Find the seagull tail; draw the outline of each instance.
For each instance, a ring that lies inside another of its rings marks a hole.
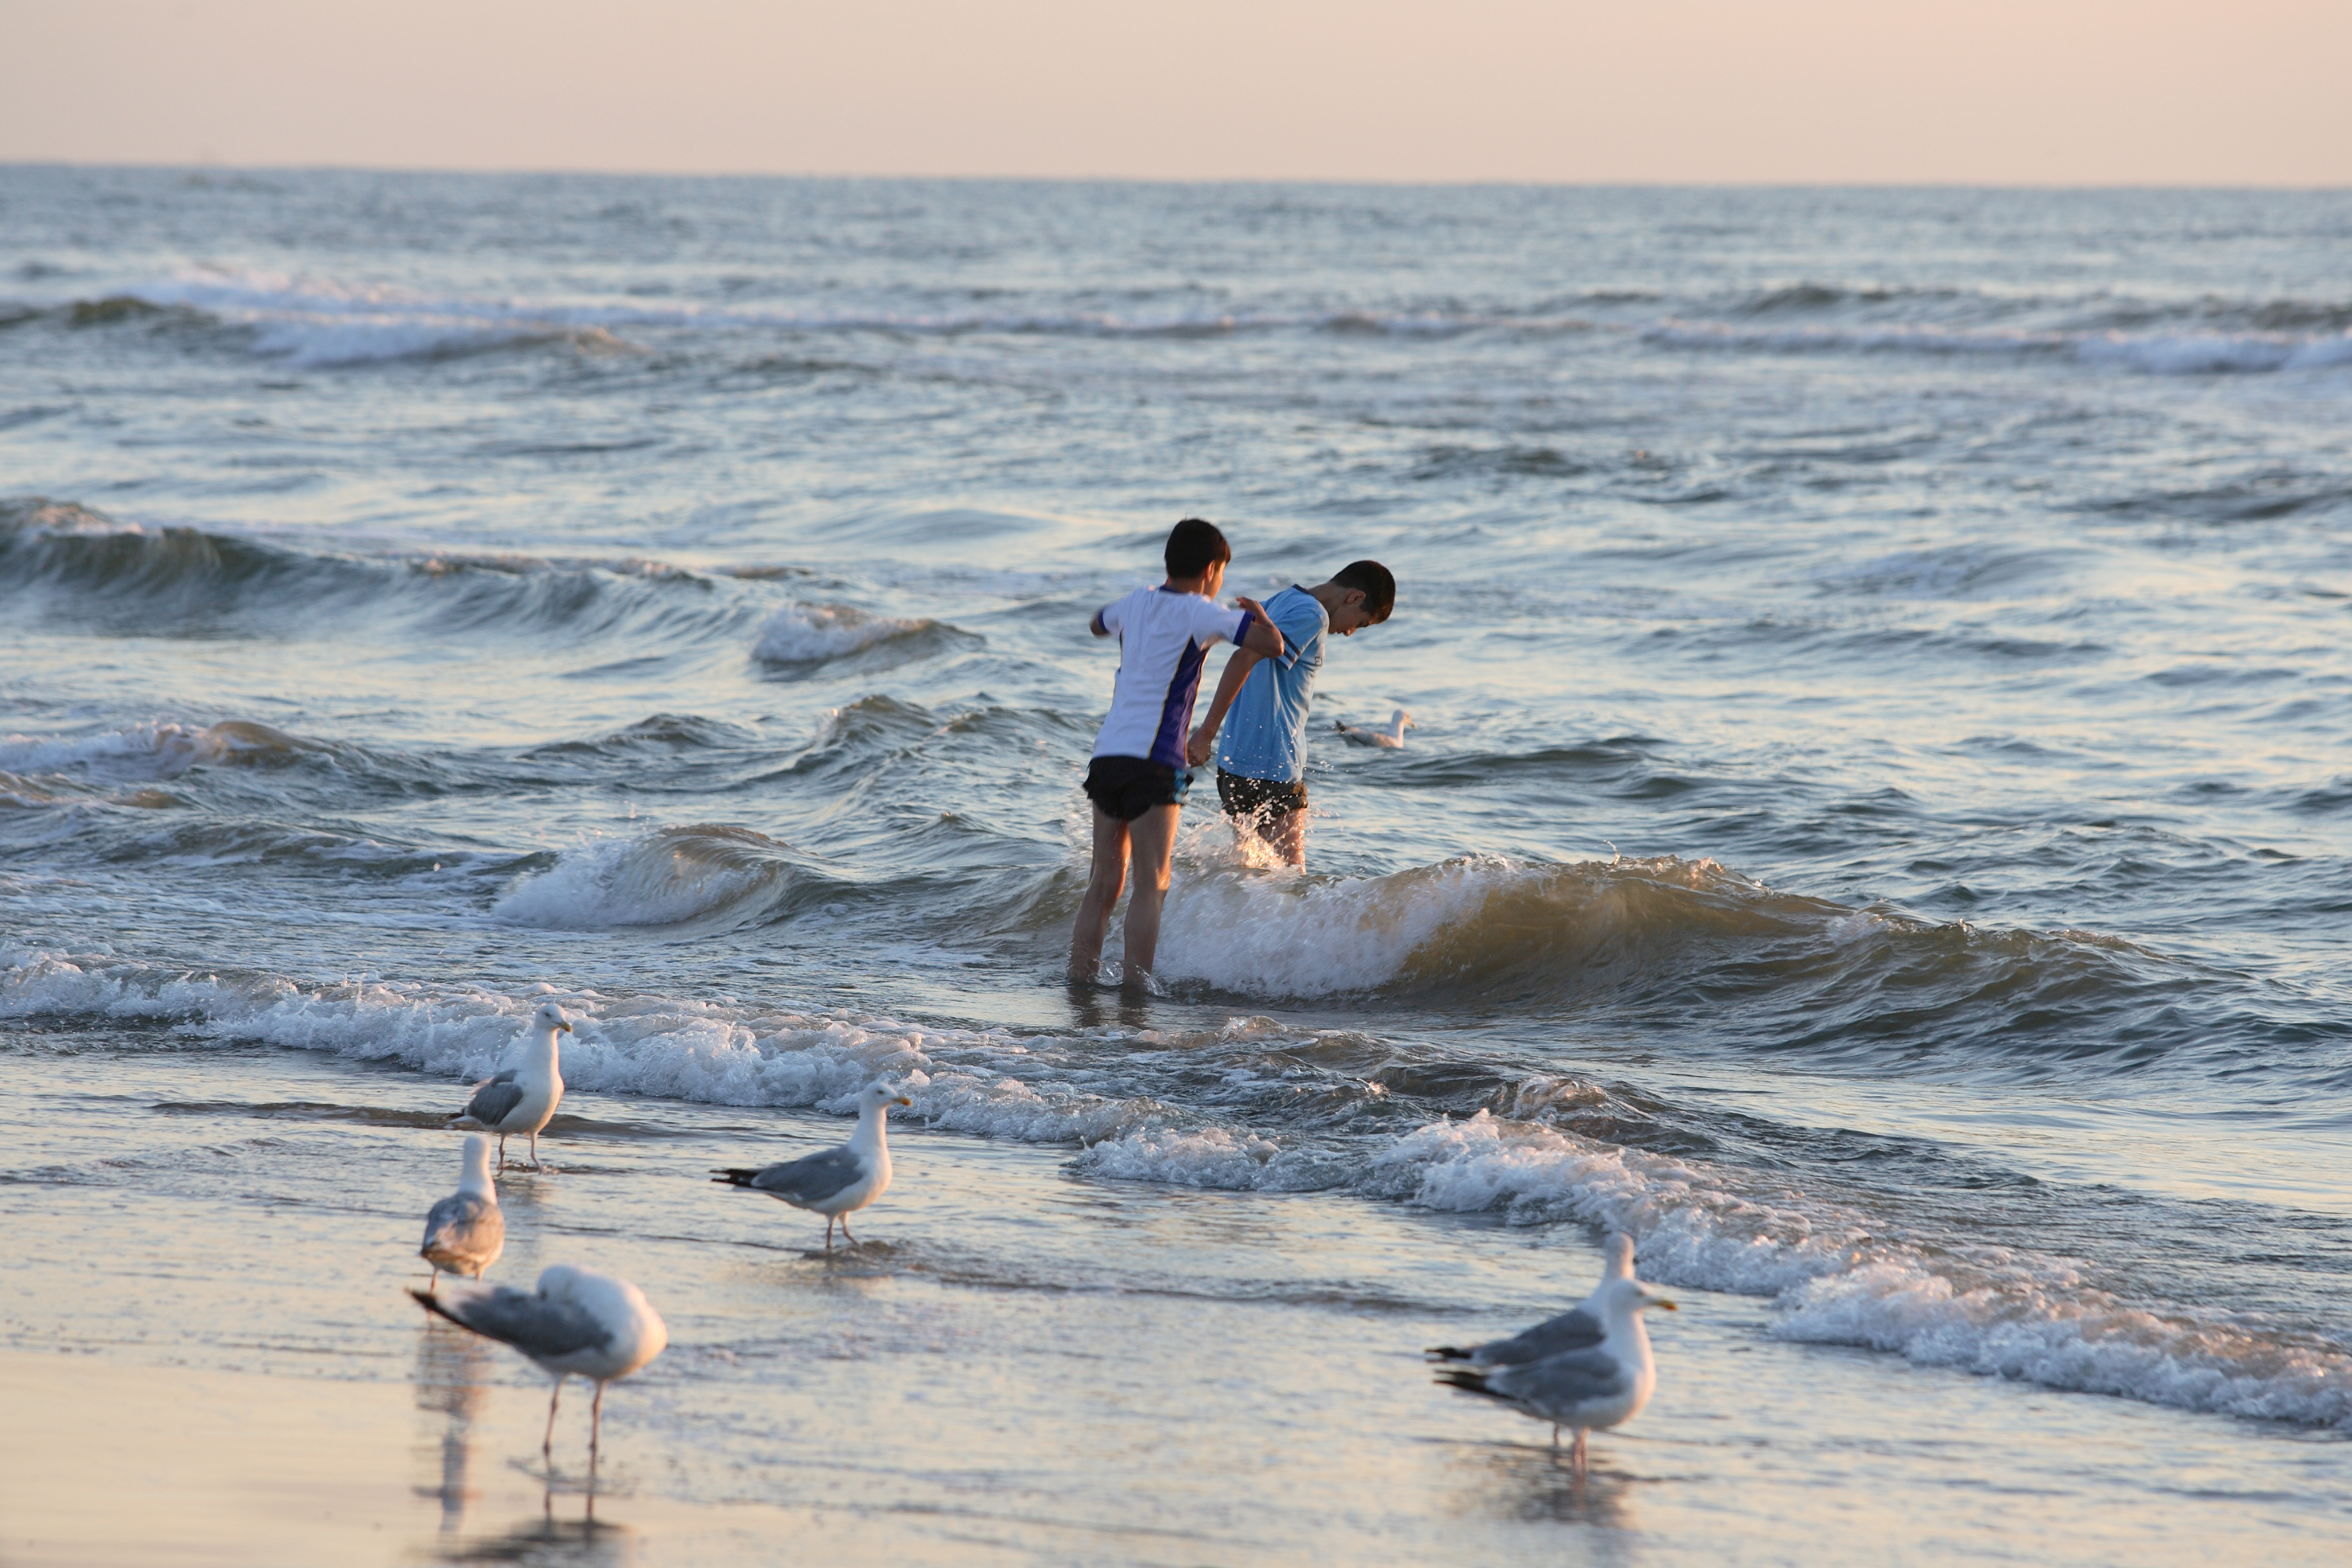
[[[466,1326],[437,1296],[411,1288],[406,1291],[431,1313],[440,1316],[462,1327]]]
[[[1437,1372],[1437,1381],[1452,1386],[1460,1391],[1499,1400],[1507,1400],[1507,1396],[1497,1392],[1488,1385],[1486,1371],[1449,1366]]]
[[[1424,1352],[1428,1356],[1441,1362],[1466,1362],[1472,1360],[1473,1351],[1465,1347],[1442,1346],[1427,1348]]]
[[[716,1170],[711,1178],[714,1184],[742,1187],[749,1187],[760,1173],[758,1169],[745,1168],[726,1168]]]

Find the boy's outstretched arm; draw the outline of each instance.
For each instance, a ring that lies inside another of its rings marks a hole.
[[[1245,647],[1237,647],[1227,661],[1205,719],[1192,733],[1187,747],[1187,764],[1197,767],[1207,763],[1222,721],[1246,679],[1261,656]]]
[[[1240,647],[1263,658],[1280,657],[1285,651],[1286,646],[1280,631],[1259,602],[1244,596],[1236,595],[1235,603],[1250,615],[1251,620],[1238,644]]]

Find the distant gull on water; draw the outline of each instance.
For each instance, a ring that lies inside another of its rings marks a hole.
[[[504,1224],[488,1163],[488,1141],[481,1133],[472,1133],[464,1141],[462,1174],[457,1193],[436,1203],[428,1213],[420,1254],[435,1268],[427,1293],[436,1290],[440,1271],[470,1275],[476,1281],[501,1254],[504,1243]]]
[[[519,1067],[501,1070],[476,1086],[474,1095],[451,1125],[471,1125],[499,1135],[499,1171],[507,1169],[506,1139],[513,1134],[530,1135],[532,1169],[542,1169],[536,1149],[536,1136],[550,1121],[563,1093],[556,1035],[572,1032],[572,1026],[557,1003],[543,1003],[532,1018],[533,1034]]]
[[[1575,1432],[1570,1461],[1577,1476],[1586,1472],[1586,1432],[1622,1425],[1642,1411],[1654,1389],[1657,1373],[1641,1312],[1651,1305],[1673,1311],[1676,1303],[1631,1275],[1631,1238],[1612,1237],[1611,1271],[1583,1306],[1512,1339],[1464,1350],[1433,1352],[1456,1363],[1440,1369],[1438,1379],[1462,1391],[1500,1400],[1533,1417],[1552,1423],[1555,1450],[1563,1426]],[[1479,1355],[1532,1352],[1530,1360],[1480,1362]],[[1588,1340],[1589,1325],[1579,1319],[1597,1323],[1602,1331],[1596,1343]],[[1622,1258],[1624,1273],[1614,1272]]]
[[[654,1360],[667,1345],[667,1326],[633,1283],[569,1265],[557,1264],[542,1271],[534,1293],[510,1288],[454,1289],[450,1298],[412,1289],[409,1293],[428,1310],[477,1333],[514,1347],[555,1378],[542,1451],[551,1465],[552,1431],[564,1379],[578,1374],[594,1382],[590,1453],[593,1468],[601,1437],[601,1401],[607,1383],[630,1375]]]
[[[715,1182],[765,1194],[828,1216],[825,1247],[831,1250],[833,1226],[837,1218],[845,1239],[856,1245],[845,1216],[875,1201],[889,1185],[892,1171],[885,1130],[888,1106],[910,1106],[912,1100],[884,1081],[877,1080],[861,1092],[858,1125],[847,1143],[798,1159],[761,1168],[726,1168],[714,1174]]]
[[[1380,728],[1350,726],[1343,722],[1337,723],[1336,728],[1342,738],[1353,743],[1374,747],[1394,749],[1402,748],[1404,730],[1416,726],[1409,712],[1401,708],[1394,710],[1387,725]]]

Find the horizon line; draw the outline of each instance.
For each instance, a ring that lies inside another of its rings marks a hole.
[[[1927,177],[1913,179],[1625,177],[1550,178],[1478,175],[1398,178],[1360,175],[1199,175],[750,169],[624,168],[554,165],[468,166],[389,163],[233,162],[207,159],[172,161],[0,157],[0,169],[104,170],[190,174],[362,174],[495,178],[565,176],[615,179],[871,181],[993,184],[1304,186],[1356,186],[1392,189],[1442,188],[1919,191],[2245,193],[2323,195],[2352,193],[2352,181],[2337,184],[2172,182],[2163,180],[2002,181],[1987,178]]]

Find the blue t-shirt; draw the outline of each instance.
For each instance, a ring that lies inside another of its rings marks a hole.
[[[1286,641],[1283,655],[1259,659],[1235,697],[1221,730],[1217,763],[1222,772],[1249,778],[1290,783],[1303,779],[1306,731],[1312,685],[1323,661],[1329,617],[1318,599],[1296,584],[1265,601],[1265,608]]]

